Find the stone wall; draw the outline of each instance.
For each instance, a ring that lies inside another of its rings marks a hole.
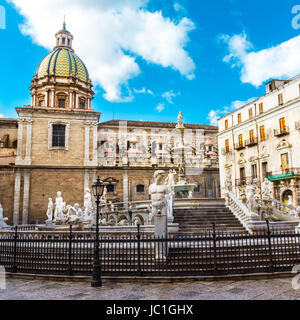
[[[14,169],[7,169],[3,168],[1,169],[0,170],[0,203],[2,204],[4,212],[4,216],[8,218],[9,218],[9,224],[12,224],[13,220],[13,213],[14,191]]]

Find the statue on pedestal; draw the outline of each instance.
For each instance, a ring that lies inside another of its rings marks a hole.
[[[258,208],[258,204],[255,195],[255,191],[256,189],[254,185],[248,185],[246,188],[246,204],[248,208],[251,213],[256,213]]]
[[[60,216],[62,215],[65,208],[65,204],[61,195],[61,192],[57,192],[57,195],[55,204],[56,208],[55,206],[54,218],[55,220]]]
[[[183,129],[184,127],[183,120],[182,111],[180,111],[178,116],[177,119],[178,119],[176,127],[178,129]]]
[[[228,191],[232,191],[232,176],[230,172],[228,172],[226,173],[225,184],[225,190]]]
[[[9,220],[7,219],[9,218],[4,218],[3,213],[3,208],[1,202],[0,205],[0,229],[3,228],[9,227],[8,226],[5,221]]]
[[[46,222],[51,223],[53,220],[53,208],[54,204],[53,203],[52,198],[47,199],[49,200],[48,204],[48,208],[46,213],[47,217],[48,218]]]
[[[264,181],[262,184],[262,193],[263,199],[270,199],[272,194],[272,184],[266,177]]]
[[[155,171],[154,176],[154,183],[150,186],[149,190],[150,196],[151,194],[152,207],[152,211],[150,217],[150,222],[154,216],[159,215],[167,215],[168,211],[168,205],[166,197],[169,193],[168,185],[162,184],[164,171],[160,170],[157,171]]]
[[[90,216],[93,212],[93,207],[92,198],[91,194],[90,189],[87,188],[85,192],[84,199],[84,210],[85,216]]]
[[[170,168],[169,173],[166,179],[165,180],[165,184],[167,184],[169,188],[170,191],[172,191],[174,187],[175,183],[175,178],[176,174],[177,174],[175,169],[171,170]]]

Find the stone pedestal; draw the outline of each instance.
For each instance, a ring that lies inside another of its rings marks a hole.
[[[168,219],[167,215],[160,215],[156,214],[154,218],[155,230],[155,236],[158,238],[166,239],[168,236]],[[156,259],[161,259],[165,260],[167,258],[168,252],[168,245],[167,241],[161,241],[156,243]]]
[[[5,219],[1,219],[0,222],[0,231],[2,229],[9,228],[9,227],[6,223],[5,221],[8,221],[8,218],[3,218]]]

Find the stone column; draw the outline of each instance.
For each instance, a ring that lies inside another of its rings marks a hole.
[[[36,94],[34,94],[33,97],[33,106],[36,106]]]
[[[18,138],[17,153],[16,164],[22,162],[22,158],[23,140],[23,127],[24,119],[19,119],[18,122]]]
[[[45,107],[48,107],[48,99],[49,93],[50,92],[46,91],[45,96]]]
[[[87,188],[90,189],[89,180],[89,170],[85,170],[84,181],[84,191],[83,193],[84,195]],[[93,191],[91,190],[90,190],[91,192]]]
[[[123,202],[127,203],[125,205],[126,210],[128,210],[129,193],[128,184],[128,171],[126,171],[128,170],[124,171],[123,180]]]
[[[51,92],[51,107],[54,108],[55,104],[55,92],[53,89]]]
[[[29,203],[30,187],[30,172],[29,170],[25,170],[24,175],[24,186],[23,205],[23,211],[22,220],[22,224],[28,224]]]
[[[20,201],[20,197],[21,179],[21,173],[18,169],[15,173],[15,177],[14,196],[14,204],[13,219],[13,223],[16,225],[20,224],[19,223],[19,219]]]
[[[76,93],[76,107],[78,110],[79,106],[79,95],[80,94]]]
[[[73,96],[73,92],[70,92],[69,97],[69,108],[71,109],[73,106],[73,98],[72,100]]]
[[[92,99],[88,98],[88,109],[91,109],[91,100]]]
[[[298,201],[297,188],[297,184],[296,180],[292,180],[291,182],[291,186],[293,195],[293,206],[297,208],[298,206]]]
[[[98,124],[97,122],[93,124],[93,164],[96,165],[97,165],[98,155],[97,149],[98,137]]]
[[[29,119],[31,120],[27,120],[27,128],[26,145],[26,156],[25,158],[26,164],[30,165],[31,163],[31,150],[32,132],[32,126],[33,120]]]

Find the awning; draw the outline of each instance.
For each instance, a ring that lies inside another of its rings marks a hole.
[[[290,178],[294,176],[294,173],[286,173],[288,174],[283,174],[279,175],[271,176],[267,178],[269,181],[273,181],[278,180]]]

